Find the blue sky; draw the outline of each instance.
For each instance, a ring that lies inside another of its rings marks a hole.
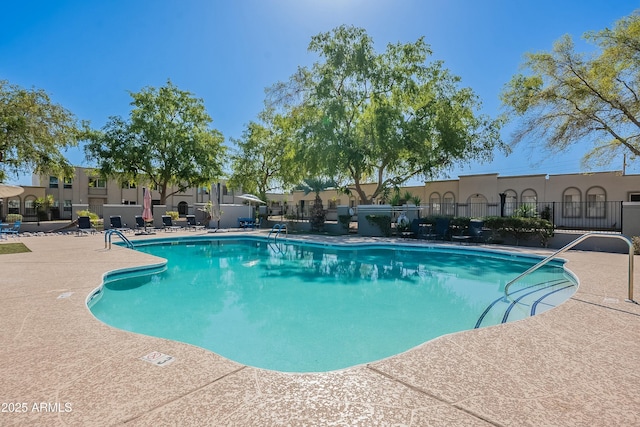
[[[216,128],[222,132],[227,140],[240,137],[244,128],[263,109],[264,89],[289,77],[298,67],[312,64],[317,58],[306,51],[311,36],[346,24],[365,28],[380,52],[388,43],[413,42],[423,35],[433,51],[432,60],[443,60],[446,68],[463,79],[460,85],[472,88],[483,101],[483,113],[495,116],[500,112],[499,94],[504,84],[518,71],[526,52],[549,51],[554,41],[564,34],[570,34],[577,40],[587,31],[611,27],[615,21],[640,7],[640,1],[615,0],[226,0],[196,0],[24,1],[11,0],[3,2],[0,17],[0,78],[24,87],[36,87],[46,90],[55,101],[99,129],[112,115],[127,116],[130,110],[130,94],[146,86],[160,87],[169,79],[180,88],[202,98]],[[497,152],[493,162],[456,168],[449,176],[497,172],[504,176],[534,173],[562,173],[581,172],[580,158],[587,148],[577,147],[562,155],[552,155],[527,146],[520,146],[507,158]],[[74,165],[89,166],[81,149],[74,149],[66,153]],[[30,177],[23,177],[10,182],[30,185]],[[606,170],[622,169],[620,159]],[[627,172],[638,173],[640,168],[629,167]],[[503,136],[509,141],[508,127]]]

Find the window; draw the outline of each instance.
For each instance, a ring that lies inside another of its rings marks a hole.
[[[581,192],[576,188],[572,187],[566,189],[563,194],[563,216],[569,218],[574,218],[581,217]]]
[[[633,194],[629,194],[629,201],[632,202],[640,202],[640,193],[631,193]]]
[[[50,176],[49,179],[49,188],[58,188],[58,184],[59,182],[57,177]]]
[[[72,187],[72,178],[68,178],[67,177],[63,178],[63,188],[67,189],[71,189]]]
[[[339,204],[339,200],[337,199],[330,199],[328,205],[328,209],[337,209],[337,205]]]
[[[512,216],[515,212],[517,208],[517,193],[513,190],[507,190],[503,193],[505,194],[505,198],[504,215],[508,216]]]
[[[7,205],[9,214],[20,214],[20,199],[9,199]]]
[[[35,202],[35,198],[36,197],[30,196],[25,199],[24,203],[25,209],[25,215],[28,216],[34,216],[36,215]]]
[[[72,210],[72,200],[64,200],[63,205],[63,211],[65,212],[69,212],[69,214]]]
[[[89,187],[98,188],[106,188],[106,180],[101,178],[94,178],[89,180]]]
[[[455,215],[455,197],[453,193],[449,192],[448,192],[444,194],[443,199],[443,214],[452,216]]]
[[[521,197],[523,205],[524,204],[536,204],[537,202],[537,193],[532,189],[526,189],[528,190],[524,190]]]
[[[432,193],[429,197],[429,204],[431,209],[431,213],[432,215],[436,215],[440,214],[441,210],[441,204],[440,206],[441,201],[440,194],[438,193]]]
[[[470,217],[474,218],[478,218],[486,216],[488,199],[482,194],[475,194],[470,196],[468,200],[469,208],[468,212]]]
[[[137,188],[136,184],[131,182],[123,182],[121,188],[124,189],[133,189]]]
[[[589,218],[604,218],[606,215],[606,194],[603,188],[599,187],[593,187],[587,190],[586,197],[587,207],[586,216]]]

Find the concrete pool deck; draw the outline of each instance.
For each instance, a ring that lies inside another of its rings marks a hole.
[[[0,426],[49,425],[129,425],[304,426],[329,425],[360,426],[623,426],[640,425],[640,306],[627,302],[627,255],[593,252],[569,251],[562,256],[581,282],[577,293],[560,307],[522,321],[444,336],[388,359],[335,372],[312,374],[289,374],[246,367],[203,349],[172,341],[116,330],[95,319],[86,306],[86,297],[98,286],[105,271],[156,263],[157,258],[121,247],[104,250],[104,235],[23,237],[13,240],[29,246],[31,253],[0,255]],[[140,358],[155,351],[175,357],[169,365],[159,367]],[[151,238],[202,234],[193,232],[159,233]],[[636,300],[640,299],[640,267],[635,268]],[[343,240],[359,241],[365,238],[350,237]],[[529,253],[532,249],[511,248]],[[533,250],[544,255],[552,251]]]

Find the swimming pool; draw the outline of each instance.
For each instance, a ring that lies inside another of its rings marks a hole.
[[[577,282],[561,261],[553,262],[524,278],[510,288],[510,300],[504,298],[504,285],[541,258],[471,248],[377,244],[355,245],[322,245],[290,241],[273,244],[260,237],[207,237],[149,241],[137,245],[135,249],[167,259],[166,265],[153,266],[141,271],[120,271],[106,275],[103,286],[88,303],[96,318],[117,328],[194,344],[246,365],[287,372],[312,372],[336,370],[381,359],[407,350],[431,339],[454,332],[521,319],[557,306],[576,291]]]

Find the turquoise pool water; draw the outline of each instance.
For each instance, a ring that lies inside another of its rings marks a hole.
[[[166,268],[108,274],[101,290],[88,304],[96,318],[117,328],[194,344],[246,365],[287,372],[313,372],[334,370],[381,359],[407,350],[431,339],[454,332],[520,319],[556,306],[576,292],[576,280],[559,262],[549,264],[510,288],[510,302],[502,298],[505,284],[540,259],[462,248],[448,248],[393,246],[322,246],[288,242],[275,245],[259,238],[209,238],[202,240],[188,239],[136,245],[136,249],[167,259]]]

